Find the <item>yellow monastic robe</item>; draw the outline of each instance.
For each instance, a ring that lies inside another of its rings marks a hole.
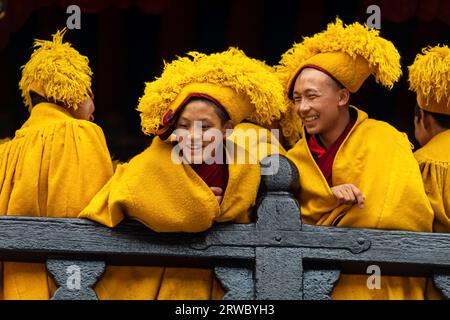
[[[7,144],[10,140],[9,138],[3,138],[5,139],[0,139],[0,160],[2,156],[5,152],[5,149]]]
[[[450,130],[447,130],[435,136],[424,146],[414,153],[415,157],[419,164],[426,193],[433,209],[435,216],[433,227],[433,232],[446,233],[450,232]],[[430,279],[427,290],[427,299],[441,299],[443,295],[435,289]]]
[[[357,205],[338,205],[323,175],[312,156],[306,141],[302,139],[288,152],[288,156],[296,165],[300,174],[300,188],[299,201],[301,205],[303,223],[328,226],[368,228],[432,232],[433,213],[425,193],[418,165],[414,158],[407,136],[384,122],[368,119],[367,114],[351,106],[350,112],[357,112],[357,121],[338,151],[334,160],[332,174],[332,182],[333,186],[349,183],[353,184],[361,190],[366,198],[364,208],[360,209]],[[333,299],[424,299],[425,279],[419,278],[382,277],[380,290],[369,290],[366,283],[369,276],[359,275],[342,275],[332,294]]]
[[[114,227],[125,217],[125,213],[131,218],[141,222],[151,229],[158,232],[200,232],[208,229],[216,222],[226,222],[249,223],[251,208],[255,205],[260,179],[260,168],[258,164],[228,164],[229,176],[227,187],[220,205],[207,185],[188,164],[175,164],[171,157],[172,145],[156,137],[151,146],[126,164],[118,166],[113,177],[82,212],[79,217],[91,219],[110,227]],[[219,299],[223,294],[210,269],[108,266],[104,277],[97,283],[96,292],[100,299]]]
[[[0,215],[75,218],[113,174],[111,160],[102,130],[96,125],[88,121],[74,119],[65,109],[51,103],[41,103],[34,107],[29,118],[21,128],[17,130],[14,139],[5,144],[0,161]],[[4,262],[3,275],[4,299],[49,299],[54,289],[53,281],[48,278],[44,264]]]

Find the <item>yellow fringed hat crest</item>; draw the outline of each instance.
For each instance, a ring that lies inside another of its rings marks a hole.
[[[401,74],[400,56],[394,45],[389,41],[379,36],[379,30],[370,29],[366,26],[356,22],[346,27],[338,17],[335,23],[328,24],[327,29],[311,37],[305,37],[301,43],[296,44],[283,55],[277,70],[289,96],[297,76],[302,69],[309,66],[323,71],[339,82],[351,92],[357,91],[370,74],[374,75],[377,82],[389,88],[400,78]]]
[[[414,91],[417,95],[417,102],[420,108],[430,112],[450,115],[450,47],[444,46],[427,47],[422,50],[422,54],[418,54],[415,59],[413,64],[409,68],[409,76],[410,90]]]
[[[300,117],[297,113],[293,111],[290,105],[292,104],[288,99],[284,99],[286,100],[285,106],[286,104],[287,111],[281,115],[280,124],[282,134],[286,140],[288,146],[294,146],[297,141],[301,139],[302,133],[302,122]]]
[[[92,72],[89,66],[89,61],[87,57],[82,55],[67,42],[63,42],[63,37],[66,31],[65,28],[53,35],[52,41],[42,40],[36,40],[34,44],[35,49],[31,56],[30,60],[22,67],[22,77],[19,84],[24,102],[31,112],[32,105],[30,91],[34,91],[45,98],[55,102],[63,104],[64,107],[76,109],[80,106],[85,99],[92,96],[91,85],[91,80]]]
[[[284,103],[283,88],[277,78],[273,69],[262,62],[248,57],[240,50],[235,48],[231,48],[223,52],[207,55],[197,52],[189,52],[186,57],[180,57],[174,61],[165,65],[162,75],[153,82],[146,83],[144,94],[140,99],[137,109],[141,114],[141,121],[142,129],[145,134],[157,134],[163,136],[172,125],[177,112],[192,95],[199,95],[209,97],[221,105],[228,114],[235,125],[246,119],[261,125],[269,124],[280,118],[281,113],[285,111]]]

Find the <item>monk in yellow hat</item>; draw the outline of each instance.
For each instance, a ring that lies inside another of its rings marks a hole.
[[[30,117],[15,134],[14,138],[1,146],[0,163],[0,215],[20,215],[42,217],[54,217],[75,218],[113,174],[111,160],[102,129],[92,122],[94,109],[91,87],[91,71],[88,64],[88,58],[82,55],[68,43],[63,41],[64,30],[55,34],[52,41],[37,40],[31,59],[22,67],[22,77],[19,84],[25,104],[30,112]],[[52,280],[48,278],[44,264],[3,262],[3,299],[49,299],[54,289]]]
[[[283,88],[272,69],[261,62],[249,58],[240,50],[232,48],[224,52],[210,55],[193,52],[166,65],[160,78],[147,84],[137,108],[141,115],[143,133],[156,135],[150,147],[124,165],[119,165],[113,177],[82,212],[80,217],[91,219],[113,228],[126,217],[140,221],[152,230],[159,232],[199,232],[207,230],[215,223],[225,222],[248,223],[256,200],[260,179],[259,153],[251,155],[260,140],[260,135],[254,140],[229,141],[227,135],[237,138],[254,130],[265,130],[258,125],[269,124],[280,118],[284,104]],[[221,298],[223,294],[220,285],[215,281],[213,270],[205,269],[109,266],[96,288],[99,299],[210,299]],[[273,146],[277,142],[270,138],[270,132],[265,132],[267,138],[263,144]],[[239,134],[229,132],[233,127],[236,132],[239,126]]]
[[[419,164],[426,192],[429,199],[435,215],[433,227],[433,232],[450,232],[450,101],[450,50],[448,46],[437,46],[423,49],[422,54],[418,54],[414,62],[409,68],[409,75],[410,89],[416,93],[417,99],[414,122],[416,139],[422,147],[414,153]],[[443,297],[435,290],[430,281],[427,295],[427,299],[439,299]]]
[[[422,148],[415,152],[415,157],[419,163],[426,191],[435,214],[435,219],[433,227],[433,232],[450,232],[450,175],[449,171],[450,157],[450,48],[446,46],[438,46],[424,49],[422,54],[418,54],[414,62],[409,68],[409,77],[410,87],[417,95],[417,103],[414,120],[415,130],[415,136]]]
[[[419,170],[406,135],[384,122],[369,119],[366,113],[349,104],[350,94],[356,93],[367,77],[372,74],[379,83],[391,88],[401,75],[400,56],[392,43],[380,37],[379,32],[357,23],[345,26],[338,18],[335,23],[329,24],[326,30],[302,41],[284,54],[278,67],[279,75],[286,87],[286,96],[290,98],[292,109],[301,119],[302,137],[288,153],[288,157],[294,162],[300,172],[300,187],[299,198],[303,223],[328,226],[370,228],[421,231],[432,231],[433,214],[425,193]],[[370,290],[367,285],[368,276],[342,275],[332,294],[332,299],[424,299],[425,279],[382,276],[381,288]]]

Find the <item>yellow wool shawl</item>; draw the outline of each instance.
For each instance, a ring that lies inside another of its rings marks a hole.
[[[79,217],[91,219],[110,227],[114,227],[124,219],[125,215],[141,222],[153,230],[159,232],[200,232],[208,229],[216,222],[229,222],[246,223],[250,221],[250,212],[255,203],[260,181],[260,168],[258,164],[228,164],[229,179],[222,203],[219,205],[212,191],[188,164],[173,164],[171,157],[172,145],[156,136],[151,146],[126,164],[118,166],[113,177],[82,212]],[[145,267],[119,267],[109,266],[104,276],[96,286],[96,291],[100,299],[213,299],[222,297],[220,286],[215,282],[212,270],[204,269]]]
[[[74,119],[65,109],[51,103],[41,103],[32,108],[30,117],[16,133],[14,138],[2,146],[2,155],[0,155],[0,215],[15,215],[41,217],[52,217],[75,218],[113,174],[111,160],[102,130],[96,125],[87,121]],[[47,277],[45,265],[41,264],[4,262],[2,294],[4,299],[49,299],[53,283]]]
[[[332,182],[334,186],[347,183],[353,184],[361,190],[366,198],[364,208],[360,210],[359,206],[339,205],[332,194],[331,190],[311,154],[305,139],[301,139],[288,153],[288,158],[294,162],[300,172],[300,188],[299,201],[301,205],[303,223],[318,225],[418,231],[432,231],[433,213],[425,193],[418,166],[412,153],[410,144],[405,134],[399,132],[387,123],[370,119],[365,112],[352,107],[357,113],[356,123],[337,152],[333,165]],[[343,275],[333,292],[333,299],[424,299],[425,279],[416,278],[382,277],[381,290],[369,290],[366,285],[367,276]]]

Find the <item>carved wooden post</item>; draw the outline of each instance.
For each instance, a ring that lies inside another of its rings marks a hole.
[[[434,270],[433,279],[433,283],[437,290],[442,293],[443,296],[448,300],[450,300],[450,270]]]
[[[54,300],[98,300],[94,289],[97,282],[102,275],[105,269],[105,263],[101,261],[62,260],[54,259],[49,259],[46,263],[48,271],[55,281],[58,288],[51,299]]]
[[[288,159],[280,155],[270,155],[261,162],[261,167],[278,167],[278,170],[271,175],[261,175],[261,185],[263,192],[262,198],[257,208],[256,227],[257,231],[269,232],[274,241],[282,245],[285,240],[281,231],[301,231],[301,223],[299,206],[293,195],[299,188],[298,173],[296,169]],[[256,299],[302,299],[302,254],[300,248],[276,247],[257,247],[255,257]]]
[[[254,292],[253,267],[245,267],[216,266],[214,270],[216,278],[220,280],[222,286],[226,292],[222,300],[254,300]]]

